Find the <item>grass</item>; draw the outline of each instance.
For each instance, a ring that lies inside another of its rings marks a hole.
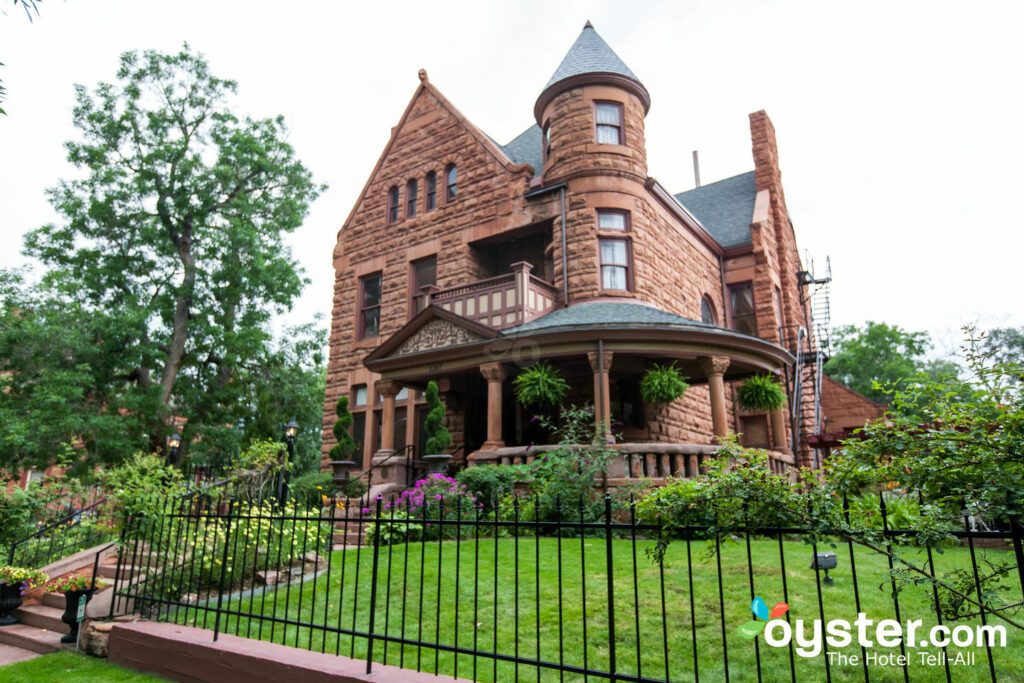
[[[609,666],[607,548],[604,539],[503,538],[402,544],[380,547],[374,632],[390,636],[606,670]],[[654,543],[639,540],[635,547],[625,539],[611,542],[616,662],[617,672],[675,681],[694,679],[694,641],[700,680],[725,681],[726,647],[730,681],[757,680],[757,654],[766,680],[790,680],[790,649],[768,647],[761,636],[751,642],[736,631],[750,617],[751,590],[746,545],[742,539],[723,544],[720,556],[723,580],[720,588],[714,547],[702,541],[691,545],[679,541],[670,546],[664,562],[664,612],[662,608],[662,573],[644,552]],[[315,650],[367,658],[367,638],[312,629],[302,624],[320,624],[364,634],[369,631],[373,548],[333,552],[330,571],[316,580],[224,603],[226,609],[285,620],[281,624],[266,618],[222,617],[221,631]],[[377,640],[373,644],[373,659],[404,667],[486,681],[538,680],[537,667],[423,647]],[[819,619],[818,596],[809,545],[787,541],[783,545],[791,619]],[[895,617],[886,557],[854,547],[862,612],[875,621]],[[770,606],[783,599],[779,542],[763,539],[751,542],[754,591]],[[847,545],[835,547],[839,562],[834,585],[821,587],[825,620],[857,618]],[[1006,647],[993,647],[996,671],[1001,680],[1024,680],[1024,633],[1008,626]],[[935,623],[931,587],[924,583],[900,591],[901,620],[922,619],[924,634]],[[941,649],[908,649],[911,681],[945,681],[944,667],[923,665],[918,652],[941,653]],[[976,655],[974,665],[951,666],[953,681],[989,680],[985,648],[964,648]],[[952,547],[934,557],[938,575],[971,564],[967,548]],[[825,658],[796,658],[797,680],[825,680]],[[902,666],[870,666],[871,681],[903,681]],[[834,681],[865,680],[861,665],[831,665]],[[213,615],[192,610],[172,615],[177,621],[213,628]],[[1006,600],[1019,601],[1021,596],[1014,572]],[[539,680],[559,680],[557,671],[541,668]],[[978,550],[979,555],[1012,558],[1012,552]],[[856,642],[841,653],[861,655]],[[899,648],[875,648],[874,652],[899,654]],[[948,647],[951,660],[962,649]],[[691,618],[691,568],[694,598]],[[920,560],[916,550],[907,559]],[[634,560],[638,579],[634,588]]]
[[[42,681],[60,681],[64,683],[121,683],[143,683],[166,680],[152,675],[137,672],[110,664],[103,660],[70,651],[64,651],[42,656],[29,660],[0,667],[0,681],[7,683],[38,683]]]

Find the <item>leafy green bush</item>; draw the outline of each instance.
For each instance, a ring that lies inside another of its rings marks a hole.
[[[333,433],[337,441],[336,445],[330,450],[329,457],[334,461],[349,461],[356,449],[356,443],[349,431],[354,419],[348,408],[349,397],[343,394],[336,403],[335,412],[338,418],[333,427]]]
[[[526,406],[541,408],[555,406],[561,404],[569,390],[569,385],[563,377],[561,372],[543,360],[524,370],[513,380],[513,386],[517,401]]]
[[[667,365],[655,364],[647,370],[640,383],[640,393],[643,400],[649,403],[670,403],[683,395],[689,387],[674,362]]]
[[[350,478],[348,482],[340,488],[340,495],[341,495],[347,498],[360,498],[367,492],[368,488],[366,482],[361,479],[354,478]]]
[[[517,481],[532,479],[532,468],[528,465],[484,465],[465,468],[457,473],[455,478],[458,483],[474,494],[476,498],[483,506],[483,511],[488,513],[494,510],[496,503],[512,490]]]
[[[398,499],[385,504],[386,516],[392,510],[404,512],[414,518],[426,520],[454,519],[473,519],[476,513],[478,502],[471,492],[453,478],[443,474],[432,473],[423,479],[417,481],[413,487],[402,492]],[[454,525],[441,525],[428,521],[424,521],[423,539],[452,538],[457,535]],[[471,529],[467,527],[462,533],[469,536]]]
[[[286,453],[283,445],[269,438],[263,441],[254,441],[231,463],[231,480],[235,490],[240,496],[249,500],[261,500],[273,492],[273,484],[284,465]]]
[[[0,556],[6,557],[10,545],[32,534],[41,528],[59,520],[67,515],[67,510],[63,503],[80,496],[84,493],[84,488],[78,480],[45,478],[43,482],[30,485],[26,490],[19,487],[13,488],[0,498]]]
[[[335,486],[331,474],[323,472],[313,472],[298,477],[290,482],[289,491],[291,498],[301,505],[310,506],[322,506],[324,496],[331,498],[334,494]]]
[[[438,388],[435,382],[431,381],[426,385],[425,398],[427,404],[428,414],[425,420],[424,430],[427,436],[425,446],[426,454],[433,455],[446,453],[452,442],[451,436],[448,430],[442,423],[445,416],[445,405],[441,402]]]
[[[785,405],[786,398],[784,390],[770,373],[763,375],[755,375],[747,378],[737,391],[741,408],[748,411],[769,411],[778,409]]]
[[[375,537],[379,534],[379,544],[385,545],[418,540],[422,534],[423,524],[406,521],[415,517],[404,510],[393,509],[382,515],[381,521],[375,524],[367,524],[366,529],[366,541],[368,545],[374,543]]]
[[[166,466],[162,456],[137,452],[120,465],[100,472],[97,478],[107,491],[107,505],[100,516],[101,520],[119,532],[123,529],[126,516],[133,518],[135,522],[132,528],[141,531],[143,524],[156,524],[164,510],[167,498],[184,492],[185,488],[181,472],[174,468]]]

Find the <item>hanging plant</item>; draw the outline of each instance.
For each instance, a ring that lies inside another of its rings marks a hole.
[[[667,365],[655,364],[645,372],[640,384],[640,392],[642,400],[648,403],[670,403],[683,395],[689,387],[674,362]]]
[[[552,367],[546,361],[540,361],[533,366],[521,372],[513,381],[514,392],[517,400],[525,406],[536,407],[552,407],[562,403],[569,389],[569,385],[565,380],[560,371]]]
[[[446,453],[452,442],[452,438],[450,432],[442,423],[445,416],[445,407],[440,398],[438,387],[434,380],[427,383],[425,395],[428,413],[425,419],[424,430],[426,434],[425,453],[429,455],[440,455]]]
[[[750,376],[738,389],[738,397],[741,408],[747,411],[769,411],[779,409],[785,404],[786,398],[785,392],[771,374]]]

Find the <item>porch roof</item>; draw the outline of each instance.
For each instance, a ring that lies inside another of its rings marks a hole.
[[[504,329],[503,334],[507,336],[542,330],[552,331],[558,328],[574,329],[585,328],[598,329],[611,326],[618,328],[625,326],[641,328],[647,326],[673,326],[702,329],[737,334],[736,332],[666,312],[647,304],[628,302],[612,302],[603,301],[578,303],[567,308],[558,309],[520,326]]]

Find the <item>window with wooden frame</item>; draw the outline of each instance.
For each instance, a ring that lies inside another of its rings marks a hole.
[[[630,230],[629,211],[613,209],[597,209],[597,225],[599,230],[604,231],[614,231],[625,232]]]
[[[737,331],[752,336],[757,336],[756,316],[753,301],[752,286],[750,282],[729,285],[729,292],[732,323],[732,328]]]
[[[399,189],[397,185],[393,185],[388,192],[387,215],[387,221],[389,224],[397,222],[399,218],[400,203],[399,198]]]
[[[551,133],[550,128],[550,122],[545,122],[542,133],[543,160],[546,161],[549,159],[550,155]]]
[[[380,333],[381,293],[382,295],[382,274],[378,272],[360,278],[359,295],[359,306],[357,330],[357,339],[364,339],[378,337]]]
[[[451,202],[456,198],[457,188],[457,169],[455,164],[449,164],[445,170],[445,202]]]
[[[704,295],[701,300],[701,321],[706,324],[717,325],[717,318],[715,314],[715,309],[713,303],[708,295]]]
[[[425,181],[425,211],[430,211],[435,209],[437,205],[436,199],[437,189],[437,180],[435,171],[431,171],[426,174]]]
[[[410,297],[412,304],[410,308],[410,319],[425,308],[425,297],[422,292],[422,287],[436,284],[437,262],[436,255],[410,262]]]
[[[595,107],[596,141],[600,143],[613,144],[624,144],[623,125],[623,109],[621,103],[613,102],[603,102],[597,101]]]
[[[599,240],[601,284],[602,290],[632,291],[631,245],[629,239],[609,239],[603,238]]]
[[[405,218],[411,218],[415,216],[417,212],[418,190],[418,183],[416,179],[411,179],[407,181],[406,188],[406,203]]]

